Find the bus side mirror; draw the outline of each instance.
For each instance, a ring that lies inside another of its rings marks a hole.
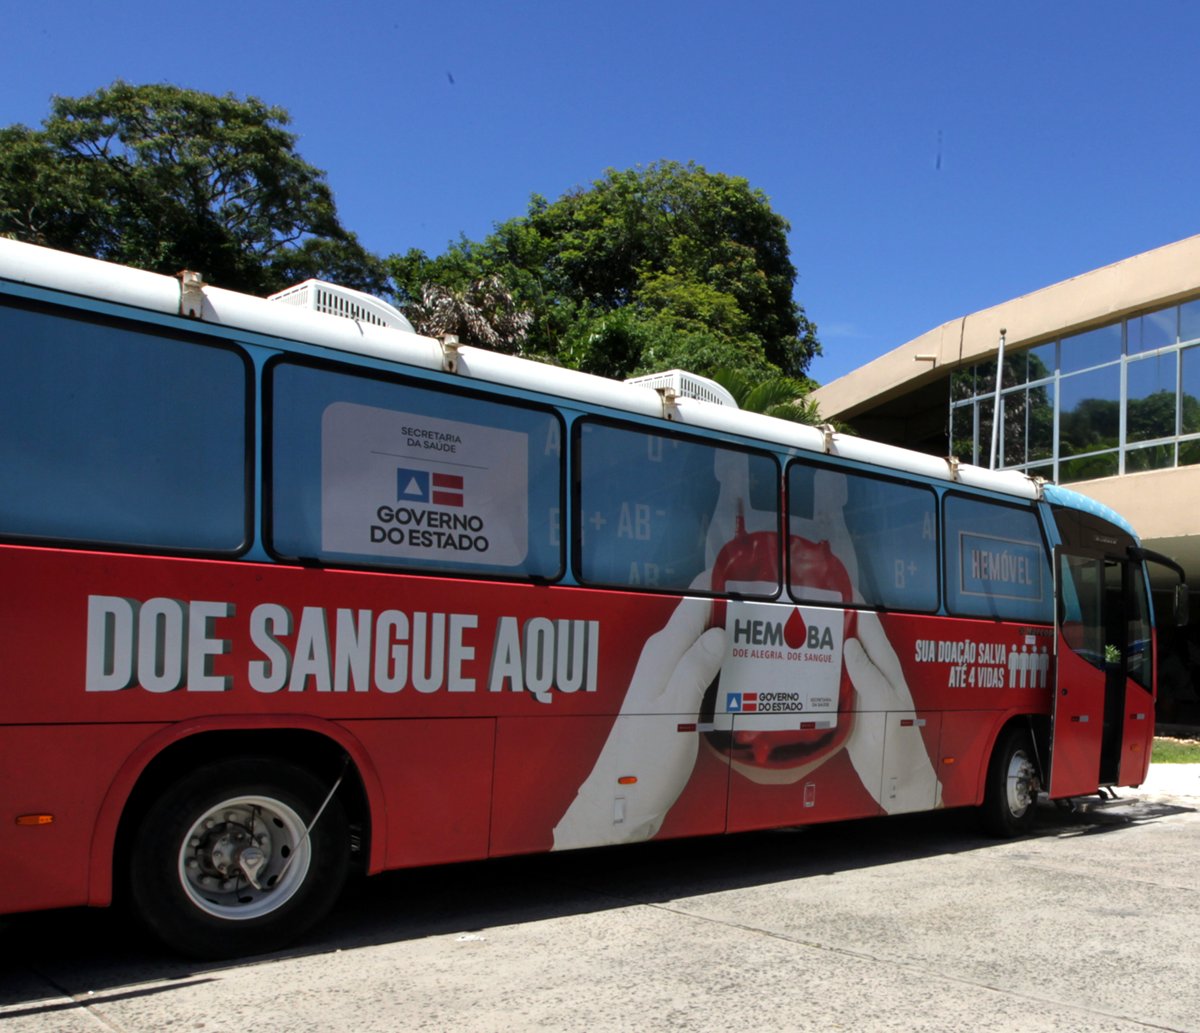
[[[1164,554],[1138,546],[1129,548],[1129,556],[1137,562],[1147,562],[1164,566],[1175,573],[1178,580],[1175,586],[1173,604],[1173,614],[1175,626],[1180,627],[1187,625],[1189,617],[1189,601],[1185,570],[1179,563]]]

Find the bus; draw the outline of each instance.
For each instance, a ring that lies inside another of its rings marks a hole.
[[[628,384],[419,335],[390,305],[313,281],[272,300],[20,243],[0,239],[0,914],[122,901],[170,948],[204,958],[264,952],[299,936],[333,907],[349,873],[970,806],[1001,836],[1028,830],[1039,792],[1057,800],[1143,782],[1149,761],[1155,697],[1154,632],[1147,563],[1171,561],[1143,550],[1128,523],[1087,498],[1016,472],[995,472],[737,409],[715,384],[679,371]]]

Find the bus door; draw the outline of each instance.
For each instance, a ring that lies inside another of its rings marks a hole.
[[[1141,784],[1153,733],[1153,653],[1151,627],[1143,567],[1139,561],[1058,548],[1056,552],[1056,678],[1051,723],[1048,789],[1051,799],[1094,793],[1100,785]]]

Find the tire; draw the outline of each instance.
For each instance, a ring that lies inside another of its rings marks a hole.
[[[1028,833],[1033,827],[1039,783],[1032,741],[1028,730],[1018,727],[1010,727],[999,737],[990,762],[981,817],[985,828],[990,834],[1002,838],[1011,838]]]
[[[135,834],[129,868],[130,898],[140,919],[165,944],[191,957],[214,959],[261,953],[284,946],[325,916],[338,898],[348,873],[349,835],[345,812],[336,797],[331,799],[306,837],[305,831],[331,788],[294,764],[262,758],[225,761],[201,767],[168,787],[148,809]]]

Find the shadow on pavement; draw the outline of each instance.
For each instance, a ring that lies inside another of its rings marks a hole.
[[[226,968],[452,934],[466,935],[481,929],[672,900],[950,854],[1001,848],[1007,843],[981,834],[973,810],[957,810],[733,835],[467,863],[389,873],[351,883],[333,915],[297,945],[284,952],[235,962],[199,963],[168,955],[120,911],[77,909],[0,918],[0,1006],[8,1009],[0,1017],[87,1006],[93,999],[61,1000],[73,992],[59,985],[57,973],[71,971],[70,984],[88,986],[96,1002],[130,984],[167,981],[166,985],[126,992],[135,995],[167,992]],[[1031,838],[1107,833],[1195,810],[1181,804],[1132,798],[1113,801],[1085,800],[1068,809],[1042,803]],[[53,991],[60,995],[55,1002],[13,1011],[25,1002],[47,1001]]]

